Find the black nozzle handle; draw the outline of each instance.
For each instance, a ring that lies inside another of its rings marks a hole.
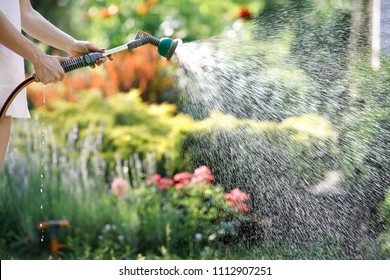
[[[65,73],[69,72],[76,69],[89,66],[94,64],[95,63],[101,58],[103,58],[103,53],[98,52],[94,52],[92,53],[86,54],[78,58],[74,59],[64,62],[61,63],[62,68],[63,68]]]

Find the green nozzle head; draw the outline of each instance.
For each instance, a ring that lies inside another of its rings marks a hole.
[[[178,44],[178,42],[177,40],[173,40],[170,38],[163,38],[159,40],[161,41],[160,42],[157,47],[157,50],[160,55],[166,58],[168,59],[166,60],[170,60],[172,56],[175,51]]]

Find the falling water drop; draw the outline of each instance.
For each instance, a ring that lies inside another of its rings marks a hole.
[[[40,179],[40,186],[41,200],[40,209],[42,212],[42,217],[43,215],[44,205],[43,201],[44,199],[43,192],[44,194],[45,184],[45,172],[46,168],[45,161],[45,150],[46,142],[45,140],[46,136],[45,115],[44,113],[42,116],[42,121],[41,126],[42,130],[41,137],[42,135],[41,148],[41,152],[42,154],[40,158],[41,159],[40,166],[41,170]],[[46,87],[44,84],[43,89],[43,109],[45,113],[46,107]],[[42,228],[42,233],[40,241],[43,242],[44,240],[44,231]],[[40,227],[42,227],[42,223],[41,222]]]

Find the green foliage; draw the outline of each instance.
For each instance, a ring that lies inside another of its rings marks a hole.
[[[222,187],[204,184],[194,184],[183,188],[174,195],[172,200],[175,207],[185,214],[178,222],[183,224],[184,228],[181,233],[183,240],[190,240],[190,247],[186,250],[196,251],[200,251],[204,257],[211,258],[225,258],[217,251],[213,252],[208,250],[214,247],[213,245],[227,235],[235,235],[235,230],[234,223],[238,221],[234,219],[234,212],[230,206],[228,206],[224,198],[225,193]],[[181,244],[183,241],[171,239],[171,243]],[[220,245],[223,246],[222,242]]]
[[[84,1],[73,1],[72,6],[73,17],[84,19],[83,25],[74,25],[73,27],[83,38],[92,38],[105,46],[112,47],[123,44],[127,40],[133,39],[129,34],[134,34],[138,30],[144,30],[158,37],[178,37],[188,41],[212,36],[221,33],[226,25],[229,25],[237,16],[238,10],[241,5],[248,5],[254,9],[259,9],[260,3],[249,3],[249,1],[225,1],[219,2],[204,0],[195,0],[180,2],[169,0],[136,0],[132,1],[116,0],[106,0],[96,1],[86,0]],[[83,26],[86,28],[79,28]]]
[[[240,7],[248,7],[252,14],[258,13],[269,21],[269,25],[278,27],[280,23],[280,15],[283,10],[289,11],[283,14],[283,21],[298,20],[308,13],[308,9],[313,12],[312,20],[316,21],[319,15],[326,15],[341,11],[350,9],[351,0],[332,2],[302,0],[298,1],[286,1],[264,0],[255,1],[241,0],[234,0],[218,2],[205,0],[195,0],[180,2],[169,0],[136,0],[132,1],[116,0],[101,0],[97,1],[89,0],[32,0],[32,6],[52,22],[61,28],[77,37],[94,40],[104,44],[108,47],[123,44],[130,34],[140,29],[148,31],[157,36],[169,36],[173,33],[187,41],[210,37],[220,33],[236,18]]]
[[[381,234],[378,240],[379,246],[384,257],[384,258],[389,259],[390,257],[390,189],[389,187],[386,197],[380,206],[380,214],[384,225],[384,229]]]
[[[183,130],[187,130],[191,128],[193,121],[187,116],[175,112],[175,107],[169,104],[149,105],[141,101],[138,91],[134,90],[125,94],[119,94],[105,98],[98,92],[84,92],[78,104],[62,102],[53,105],[51,111],[46,113],[48,122],[52,124],[56,135],[66,135],[77,127],[75,138],[84,139],[91,131],[97,133],[100,129],[102,136],[102,153],[107,160],[112,163],[116,155],[121,159],[127,159],[134,154],[144,157],[149,153],[156,153],[159,160],[163,160],[164,155],[169,154],[169,159],[164,165],[171,174],[176,169],[185,169],[187,163],[177,160],[179,156],[177,146],[180,142],[180,136]],[[59,142],[64,144],[67,140],[62,138]]]
[[[356,57],[351,64],[348,78],[351,84],[348,94],[349,112],[345,115],[340,136],[340,148],[342,152],[339,157],[343,164],[341,166],[345,181],[344,185],[354,192],[355,196],[360,198],[360,206],[365,208],[364,214],[370,218],[370,229],[378,234],[382,232],[378,241],[385,259],[389,256],[388,243],[389,239],[388,232],[389,223],[388,218],[388,192],[390,181],[390,155],[388,147],[390,132],[390,101],[388,89],[390,85],[389,72],[389,61],[387,56],[381,56],[381,66],[379,70],[374,71],[369,60],[365,56],[368,50],[361,50],[361,57]]]
[[[356,59],[351,65],[351,70],[348,77],[353,85],[350,90],[349,96],[350,112],[345,119],[341,141],[343,152],[344,168],[344,172],[352,184],[368,184],[372,187],[364,187],[363,191],[371,192],[377,203],[382,199],[390,181],[390,155],[387,146],[388,140],[390,136],[390,100],[388,90],[390,85],[389,72],[389,61],[387,57],[382,57],[381,62],[381,67],[378,71],[374,71],[369,62],[363,58]]]

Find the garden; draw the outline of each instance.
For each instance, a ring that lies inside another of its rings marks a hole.
[[[170,62],[160,56],[154,46],[149,45],[113,55],[114,59],[99,67],[78,69],[67,74],[62,82],[45,86],[35,82],[28,87],[28,99],[32,117],[28,120],[13,120],[12,134],[5,163],[0,172],[0,259],[122,260],[127,259],[167,260],[292,259],[390,259],[390,253],[390,61],[386,53],[379,54],[380,69],[372,68],[369,34],[369,1],[313,1],[231,0],[227,1],[115,0],[46,0],[31,2],[35,9],[63,30],[77,38],[88,40],[110,49],[130,41],[139,29],[159,38],[166,37],[182,40]],[[48,53],[67,55],[37,42]],[[33,71],[31,65],[25,64],[29,76]],[[356,17],[357,8],[364,17]]]

